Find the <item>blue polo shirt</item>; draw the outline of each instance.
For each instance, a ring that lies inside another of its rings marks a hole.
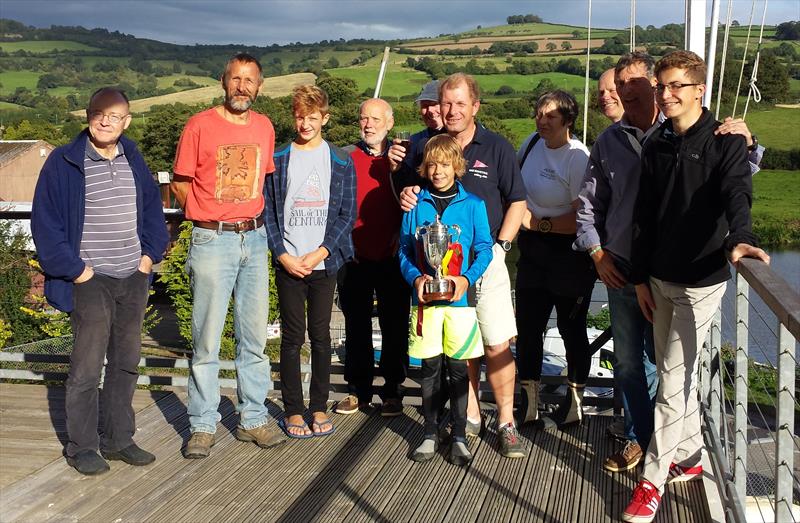
[[[460,180],[466,190],[480,197],[486,206],[492,238],[496,241],[508,203],[526,200],[526,192],[513,146],[503,137],[487,129],[476,121],[476,129],[473,139],[463,152],[466,162],[466,173]],[[418,143],[412,142],[412,151],[419,154],[414,156],[412,169],[414,173],[422,160],[422,152],[427,141],[433,134],[429,132],[427,137],[421,135]]]

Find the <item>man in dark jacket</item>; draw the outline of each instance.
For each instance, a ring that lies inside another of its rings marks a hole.
[[[758,241],[751,231],[752,174],[748,164],[745,138],[738,135],[714,135],[720,125],[702,105],[706,67],[702,59],[689,51],[675,51],[663,57],[656,66],[655,98],[661,112],[667,119],[644,145],[639,192],[634,212],[631,278],[642,313],[652,324],[659,387],[656,399],[653,434],[646,452],[642,476],[622,517],[625,522],[647,523],[654,519],[666,483],[702,478],[701,453],[703,444],[697,394],[697,357],[713,316],[721,301],[730,272],[727,261],[737,264],[743,255],[769,262],[769,256],[756,246]]]
[[[98,447],[104,458],[139,466],[151,464],[156,457],[134,444],[135,420],[131,403],[137,380],[141,343],[141,331],[149,290],[151,267],[162,259],[168,239],[158,188],[135,144],[121,135],[131,122],[127,97],[120,89],[104,88],[92,94],[87,111],[88,127],[72,143],[54,150],[41,170],[33,201],[31,227],[41,266],[45,274],[45,295],[51,305],[70,314],[73,333],[73,347],[68,378],[66,382],[67,462],[82,474],[91,475],[106,472],[110,467],[97,453]],[[102,392],[103,416],[101,423],[102,439],[98,435],[98,386],[105,357],[108,361]]]

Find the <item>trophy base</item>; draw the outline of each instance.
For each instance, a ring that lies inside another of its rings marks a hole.
[[[454,296],[454,289],[451,280],[441,279],[443,280],[432,280],[425,283],[423,298],[426,302],[448,300],[448,301]]]

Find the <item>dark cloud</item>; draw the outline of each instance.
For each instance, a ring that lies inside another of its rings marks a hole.
[[[236,43],[256,45],[283,44],[293,42],[312,42],[324,39],[355,38],[398,39],[458,32],[476,27],[503,24],[507,15],[533,13],[550,22],[586,26],[588,1],[584,0],[567,0],[527,2],[511,0],[375,0],[363,1],[341,0],[214,0],[88,0],[80,1],[58,0],[2,0],[1,16],[39,27],[54,25],[80,25],[88,28],[101,27],[156,40],[183,44],[204,43],[209,44]],[[644,26],[683,22],[684,0],[637,0],[637,24]],[[593,0],[592,26],[597,27],[620,28],[629,26],[630,4],[627,0]],[[797,0],[771,0],[766,23],[776,23],[800,18]],[[746,25],[750,10],[749,3],[739,2],[734,7],[734,18]],[[754,21],[761,22],[760,1]],[[722,17],[728,4],[722,2]]]

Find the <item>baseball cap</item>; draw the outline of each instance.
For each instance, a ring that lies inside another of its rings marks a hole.
[[[425,84],[420,93],[415,100],[415,103],[419,103],[423,101],[431,101],[438,102],[438,96],[439,80],[435,80]]]

